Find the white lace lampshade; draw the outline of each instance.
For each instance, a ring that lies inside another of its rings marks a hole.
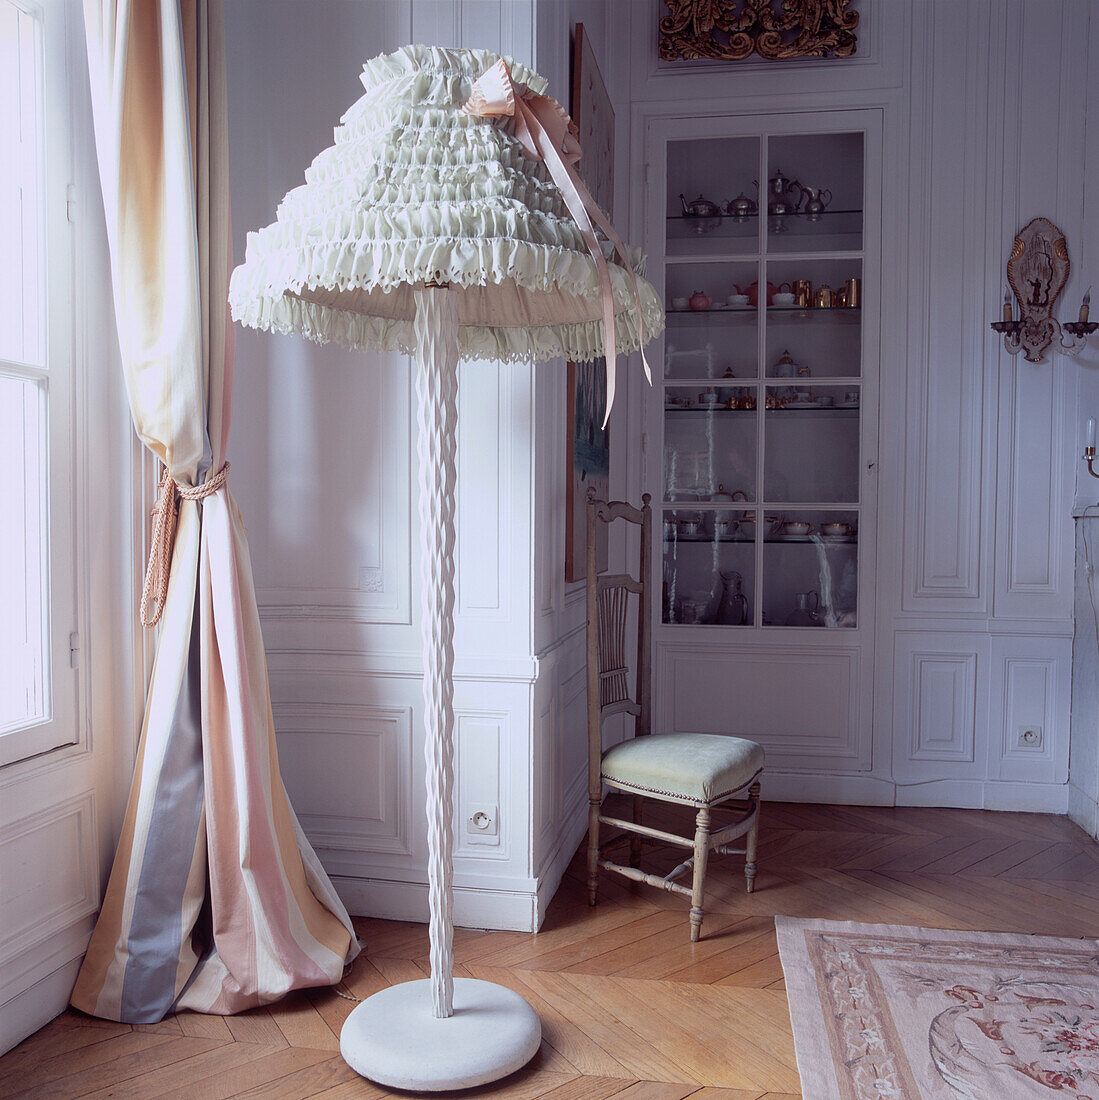
[[[641,255],[624,246],[571,167],[581,154],[564,112],[538,74],[489,52],[410,46],[366,63],[361,79],[366,93],[344,114],[332,144],[306,170],[306,183],[285,195],[273,224],[249,235],[245,263],[233,273],[229,297],[234,319],[249,326],[362,349],[395,350],[416,354],[419,410],[420,495],[431,959],[432,979],[388,988],[354,1009],[341,1033],[341,1052],[355,1070],[385,1085],[426,1091],[468,1087],[497,1079],[524,1064],[537,1051],[541,1030],[534,1012],[517,994],[490,983],[452,978],[453,714],[452,706],[457,366],[459,358],[538,361],[556,357],[584,360],[607,356],[608,412],[613,401],[616,353],[640,347],[664,328],[658,295],[642,276]]]

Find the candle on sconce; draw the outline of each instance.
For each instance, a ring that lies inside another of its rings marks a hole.
[[[1086,323],[1089,319],[1090,295],[1090,286],[1083,297],[1078,318],[1079,322]]]
[[[1003,311],[1002,315],[1003,321],[1008,322],[1012,321],[1012,309],[1010,295],[1007,289],[1005,289],[1003,301]]]
[[[1096,428],[1096,422],[1094,418],[1088,418],[1086,425],[1086,447],[1089,451],[1093,451],[1095,446]]]

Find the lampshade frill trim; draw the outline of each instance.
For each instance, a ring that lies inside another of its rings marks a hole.
[[[350,348],[415,353],[410,286],[438,279],[462,288],[499,286],[503,295],[489,320],[472,312],[460,313],[458,339],[462,357],[524,362],[557,357],[588,361],[603,355],[605,348],[598,275],[581,233],[542,163],[525,155],[508,121],[473,117],[459,113],[477,78],[498,60],[492,52],[410,46],[366,63],[361,80],[367,92],[344,114],[332,145],[320,153],[306,172],[306,182],[285,195],[274,223],[248,236],[246,259],[231,278],[229,300],[234,318],[246,326],[283,333],[300,333],[319,343],[333,342]],[[638,311],[632,281],[607,242],[601,241],[612,284],[618,349],[624,353],[639,347]],[[663,330],[663,309],[652,286],[640,279],[640,302],[646,341]],[[515,84],[541,94],[546,83],[528,68],[512,63]],[[644,275],[641,253],[630,250],[633,270]]]
[[[508,239],[455,238],[431,241],[359,242],[304,247],[296,256],[276,255],[234,272],[229,297],[234,319],[249,327],[286,334],[298,333],[319,344],[333,343],[352,349],[414,353],[416,345],[412,319],[380,317],[324,305],[293,296],[317,288],[343,291],[352,288],[391,290],[428,279],[440,279],[461,287],[484,284],[484,271],[493,271],[495,283],[510,279],[527,290],[562,291],[590,299],[593,311],[598,309],[599,298],[592,290],[592,261],[578,252]],[[583,362],[603,356],[604,339],[601,319],[564,324],[523,327],[460,325],[459,350],[463,358],[500,360],[506,362],[537,361],[558,356]],[[629,309],[630,290],[626,274],[607,257],[614,291],[619,350],[624,353],[640,347],[636,311]],[[664,313],[649,284],[640,285],[647,340],[664,328]],[[376,275],[372,285],[354,278],[361,252],[367,252]]]

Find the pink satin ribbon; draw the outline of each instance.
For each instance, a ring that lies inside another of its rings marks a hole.
[[[603,427],[607,424],[615,395],[616,351],[614,299],[609,270],[592,223],[598,226],[614,246],[632,282],[637,310],[641,356],[646,376],[651,385],[651,371],[644,350],[644,323],[639,286],[626,247],[592,197],[573,166],[582,156],[581,146],[572,130],[571,119],[559,103],[551,97],[527,91],[518,96],[507,64],[501,58],[474,83],[470,97],[460,110],[465,114],[480,117],[514,117],[514,133],[527,155],[545,163],[579,229],[594,263],[601,288],[607,380],[607,404]]]

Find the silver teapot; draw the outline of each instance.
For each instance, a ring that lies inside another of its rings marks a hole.
[[[681,203],[683,216],[709,218],[721,216],[721,209],[719,205],[704,198],[701,194],[695,199],[688,203],[682,192],[679,196]]]
[[[735,198],[730,200],[723,204],[723,212],[728,216],[732,216],[737,222],[743,222],[758,211],[758,203],[742,192]]]

